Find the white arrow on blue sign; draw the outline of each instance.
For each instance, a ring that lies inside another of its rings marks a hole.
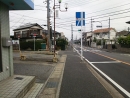
[[[85,12],[76,12],[76,26],[85,26]]]

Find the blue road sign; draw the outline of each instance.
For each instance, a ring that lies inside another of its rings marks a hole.
[[[76,26],[85,26],[85,12],[76,12]]]

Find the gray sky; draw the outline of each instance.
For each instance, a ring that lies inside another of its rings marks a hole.
[[[82,28],[80,27],[75,26],[75,13],[78,12],[85,12],[86,22],[85,31],[88,32],[91,30],[91,16],[94,20],[95,21],[101,21],[99,22],[94,22],[93,25],[93,29],[100,29],[95,26],[100,25],[101,25],[102,22],[102,28],[107,28],[108,26],[109,21],[108,21],[110,16],[111,22],[111,27],[115,28],[117,31],[126,30],[130,25],[125,23],[126,21],[130,21],[130,0],[62,0],[61,9],[65,10],[64,9],[64,3],[68,3],[68,7],[69,7],[67,12],[60,12],[59,10],[59,18],[56,19],[56,31],[60,32],[64,32],[64,33],[67,38],[71,39],[71,24],[73,24],[73,26],[74,32],[73,30],[74,35],[74,39],[75,39],[77,35],[77,38],[80,38],[80,34],[78,33],[78,29]],[[43,3],[47,0],[33,0],[34,2],[35,7],[34,10],[18,11],[10,11],[10,34],[13,35],[13,31],[12,30],[20,26],[20,25],[24,25],[26,23],[37,23],[41,25],[43,24],[47,24],[47,14],[46,3]],[[53,27],[53,0],[50,0],[51,12],[51,21]],[[55,0],[57,4],[59,0]],[[44,27],[45,29],[47,28],[45,27]]]

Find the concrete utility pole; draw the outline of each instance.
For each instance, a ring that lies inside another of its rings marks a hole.
[[[51,45],[50,32],[50,2],[49,1],[51,0],[47,0],[47,22],[48,34],[48,40],[49,48],[48,46],[49,50],[50,52],[51,50]]]
[[[109,45],[110,43],[110,29],[109,31]],[[110,28],[110,16],[109,18],[109,30]]]
[[[92,25],[93,21],[92,16],[91,18],[91,29],[92,37],[93,37],[93,23]],[[93,38],[92,38],[92,42],[93,42]]]
[[[72,49],[73,47],[73,25],[71,23],[71,39]]]

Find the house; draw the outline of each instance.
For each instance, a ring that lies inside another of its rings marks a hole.
[[[26,24],[21,26],[13,30],[14,32],[14,39],[19,39],[17,38],[24,39],[31,39],[34,37],[32,36],[38,37],[42,37],[42,32],[43,28],[38,24],[36,23],[30,24],[32,23],[28,23]]]
[[[119,32],[117,32],[116,37],[117,38],[121,37],[125,37],[129,35],[130,35],[130,32],[125,30]]]
[[[9,11],[12,10],[33,10],[34,8],[34,2],[33,4],[32,0],[19,0],[17,3],[17,0],[0,0],[0,40],[1,38],[0,43],[0,81],[1,81],[9,77],[14,75],[13,64],[12,47],[12,43],[10,38],[10,34],[9,30],[10,32],[9,23],[10,25],[9,20]],[[4,42],[6,42],[9,44],[4,44]],[[22,6],[19,6],[19,4],[22,4]]]
[[[83,32],[82,35],[82,39],[83,45],[87,45],[87,32]]]
[[[83,31],[82,36],[83,45],[88,46],[90,46],[91,42],[92,34],[92,32],[84,32]]]
[[[66,39],[66,38],[63,32],[59,32],[61,33],[61,38]]]
[[[97,40],[105,40],[105,44],[113,44],[115,42],[116,34],[116,30],[113,28],[105,28],[101,29],[98,29],[93,31],[93,36],[92,36],[94,40],[94,36],[96,39]]]
[[[57,39],[61,37],[61,33],[60,33],[56,31],[55,32],[55,38]],[[50,33],[52,37],[52,41],[54,38],[54,30],[50,30]],[[42,33],[47,36],[48,34],[48,30],[43,30],[43,32]]]
[[[92,41],[92,32],[87,32],[87,46],[90,46]]]

